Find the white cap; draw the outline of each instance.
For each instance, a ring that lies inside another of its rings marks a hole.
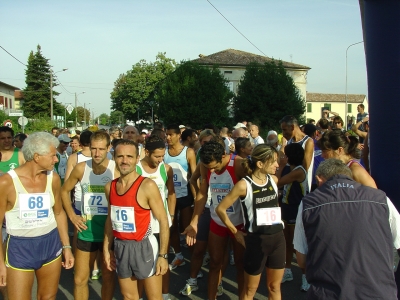
[[[179,129],[186,128],[186,126],[184,125],[179,125]]]
[[[60,142],[64,142],[68,143],[72,140],[68,137],[68,134],[60,134],[58,137],[58,139]]]
[[[148,134],[148,130],[146,129],[142,129],[141,132],[143,132],[147,134]]]
[[[247,128],[245,127],[247,126],[242,123],[239,122],[232,128],[236,129],[241,128]]]
[[[270,130],[267,135],[267,138],[271,135],[273,134],[277,136],[278,136],[277,132],[273,130]]]

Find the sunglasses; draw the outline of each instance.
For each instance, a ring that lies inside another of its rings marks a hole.
[[[343,124],[340,122],[334,122],[334,124]]]
[[[63,144],[68,145],[69,143],[70,142],[61,141]]]

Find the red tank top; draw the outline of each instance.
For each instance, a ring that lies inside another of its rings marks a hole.
[[[151,234],[151,228],[150,224],[151,220],[151,209],[146,209],[141,207],[137,200],[137,195],[139,188],[145,177],[139,176],[128,190],[123,195],[119,195],[116,189],[116,185],[118,178],[113,180],[111,183],[110,194],[111,218],[114,236],[119,239],[124,240],[130,240],[141,241]]]

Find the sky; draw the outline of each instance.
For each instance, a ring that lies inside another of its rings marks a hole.
[[[308,66],[307,91],[318,93],[345,93],[346,63],[346,50],[349,45],[363,40],[360,12],[357,0],[213,0],[108,0],[30,1],[15,0],[1,2],[2,21],[0,25],[0,45],[25,65],[31,50],[35,52],[39,43],[44,56],[49,59],[55,73],[67,67],[66,72],[59,72],[56,76],[63,86],[55,88],[60,94],[56,101],[74,104],[76,92],[78,96],[78,106],[86,105],[97,116],[102,113],[110,113],[110,94],[119,75],[126,72],[142,59],[153,63],[158,52],[166,52],[167,57],[180,61],[198,58],[199,54],[209,55],[230,48]],[[349,47],[348,52],[348,94],[367,94],[367,84],[364,48],[362,43]],[[22,88],[25,87],[25,66],[0,48],[0,81]],[[212,5],[216,7],[243,35],[238,32]]]

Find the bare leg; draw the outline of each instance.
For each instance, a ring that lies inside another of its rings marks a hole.
[[[157,276],[155,275],[150,277],[143,280],[147,298],[149,300],[162,300],[162,276]]]
[[[9,299],[27,300],[31,300],[31,295],[34,278],[34,271],[21,271],[10,268],[7,268],[7,290]]]
[[[129,278],[123,278],[125,279],[118,278],[119,283],[121,292],[124,300],[138,300],[139,298],[137,287],[137,280],[134,276]]]
[[[232,245],[234,253],[235,264],[237,271],[238,295],[242,295],[243,294],[244,284],[244,261],[243,263],[245,249],[242,245],[237,242],[235,238],[232,238]]]
[[[38,286],[37,291],[37,300],[51,300],[56,298],[61,271],[61,256],[59,258],[52,262],[48,264],[43,266],[35,272],[36,274]]]
[[[267,278],[266,277],[268,292],[268,299],[271,300],[281,300],[281,291],[280,286],[281,288],[281,283],[284,271],[284,269],[274,269],[266,268],[266,272]]]
[[[244,273],[244,287],[243,291],[242,296],[241,298],[244,300],[252,300],[258,288],[261,275],[262,274],[256,275],[251,275],[245,272]]]
[[[94,263],[95,257],[96,259],[97,252],[87,252],[76,249],[75,254],[74,280],[74,300],[87,300],[89,297],[88,281],[90,273],[90,270]]]
[[[115,289],[115,276],[116,272],[114,271],[109,271],[104,263],[100,265],[102,266],[102,285],[101,294],[102,300],[112,300],[113,298],[114,293]]]

